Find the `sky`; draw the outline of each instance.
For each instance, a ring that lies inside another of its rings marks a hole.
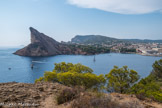
[[[0,0],[0,47],[7,46],[15,46],[26,45],[30,43],[30,34],[29,27],[33,27],[39,31],[53,38],[58,41],[69,41],[76,35],[102,35],[115,38],[126,39],[162,39],[162,0]]]

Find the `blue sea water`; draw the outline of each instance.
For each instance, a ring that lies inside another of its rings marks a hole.
[[[10,82],[12,81],[30,83],[34,83],[35,79],[39,78],[39,77],[43,76],[44,72],[45,71],[49,71],[53,70],[54,66],[54,63],[67,62],[76,63],[80,63],[89,67],[93,69],[95,74],[106,74],[112,69],[114,65],[121,67],[125,65],[126,65],[131,69],[133,69],[138,72],[141,77],[142,78],[143,78],[149,75],[149,74],[152,70],[152,65],[155,61],[156,60],[162,59],[162,57],[140,56],[142,55],[132,54],[120,54],[116,53],[100,54],[95,56],[96,60],[94,63],[94,56],[72,55],[62,55],[47,57],[25,57],[19,56],[12,54],[19,48],[0,48],[0,83],[3,82]],[[32,70],[31,68],[31,64],[34,64],[34,68]]]

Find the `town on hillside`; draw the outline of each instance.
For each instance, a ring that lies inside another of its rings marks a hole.
[[[150,56],[162,56],[162,40],[150,40],[130,39],[118,39],[104,36],[98,35],[87,35],[83,36],[76,36],[70,41],[65,44],[75,44],[76,46],[80,45],[84,46],[85,45],[89,46],[93,46],[97,48],[99,47],[102,48],[109,48],[110,50],[110,52],[121,53],[136,53],[141,55]]]

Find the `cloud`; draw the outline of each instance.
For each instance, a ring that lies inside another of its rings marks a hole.
[[[162,10],[162,0],[68,0],[68,4],[69,3],[73,5],[76,5],[83,8],[93,8],[106,11],[111,12],[123,14],[142,14],[156,12],[161,12]]]

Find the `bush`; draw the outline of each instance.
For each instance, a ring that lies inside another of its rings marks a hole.
[[[86,93],[83,95],[75,99],[71,105],[71,108],[143,108],[143,106],[137,101],[121,101],[117,99],[113,99],[115,98],[110,95],[103,95],[98,97],[98,94],[94,93],[90,92],[92,93]]]
[[[94,71],[92,69],[79,63],[77,64],[75,64],[62,62],[60,63],[55,63],[55,67],[53,71],[56,71],[57,73],[66,72],[73,71],[71,72],[84,73],[91,73]]]
[[[162,59],[158,60],[160,61],[155,61],[155,63],[153,65],[153,72],[157,78],[162,78]]]
[[[113,92],[126,93],[129,88],[137,81],[138,81],[139,77],[138,73],[137,72],[133,70],[129,70],[127,66],[123,66],[123,68],[119,68],[116,66],[113,67],[115,68],[111,70],[110,73],[106,74],[106,77],[108,81],[107,87],[107,91],[109,92]]]
[[[143,100],[145,99],[145,94],[143,93],[138,93],[140,94],[135,94],[138,99]]]
[[[130,90],[131,93],[136,94],[137,98],[141,99],[141,95],[140,97],[141,93],[143,95],[142,99],[146,97],[153,99],[155,101],[162,102],[162,89],[161,89],[159,84],[156,82],[155,78],[152,74],[150,75],[149,76],[145,78],[140,80],[140,82],[139,82],[133,86]]]
[[[100,75],[98,76],[94,74],[90,73],[83,73],[83,74],[75,72],[67,72],[63,73],[58,73],[57,75],[58,81],[65,85],[70,86],[84,86],[86,89],[91,88],[102,88],[100,87],[104,86],[105,82],[105,79],[103,75]]]
[[[59,94],[56,98],[58,104],[62,104],[66,102],[70,101],[76,98],[77,94],[77,91],[75,89],[71,89],[67,88],[65,89],[59,93]]]
[[[99,97],[94,94],[93,95],[88,93],[86,94],[83,95],[85,96],[80,96],[79,98],[75,99],[71,106],[73,108],[112,108],[109,106],[115,106],[113,105],[117,103],[114,102],[111,102],[111,96],[105,96]]]
[[[147,77],[143,79],[142,79],[130,89],[130,93],[136,94],[137,98],[141,99],[141,97],[143,98],[144,97],[146,97],[150,98],[155,101],[162,102],[162,89],[160,84],[162,84],[161,77],[162,79],[161,75],[162,71],[162,59],[158,60],[160,61],[155,61],[155,63],[153,65],[153,72]],[[142,93],[143,97],[142,96],[141,95]]]
[[[40,77],[40,78],[35,80],[35,83],[39,82],[44,81],[44,77]]]
[[[63,63],[55,63],[55,67],[53,71],[51,72],[45,72],[43,77],[40,78],[35,81],[36,82],[41,81],[45,81],[56,82],[69,86],[83,86],[87,89],[91,88],[96,89],[100,89],[104,87],[106,80],[104,76],[104,75],[100,74],[102,75],[97,76],[97,75],[92,73],[93,71],[92,69],[88,67],[81,64],[75,64],[62,62]]]
[[[45,72],[44,75],[44,81],[47,81],[52,82],[57,81],[57,74],[54,70],[53,72]]]

